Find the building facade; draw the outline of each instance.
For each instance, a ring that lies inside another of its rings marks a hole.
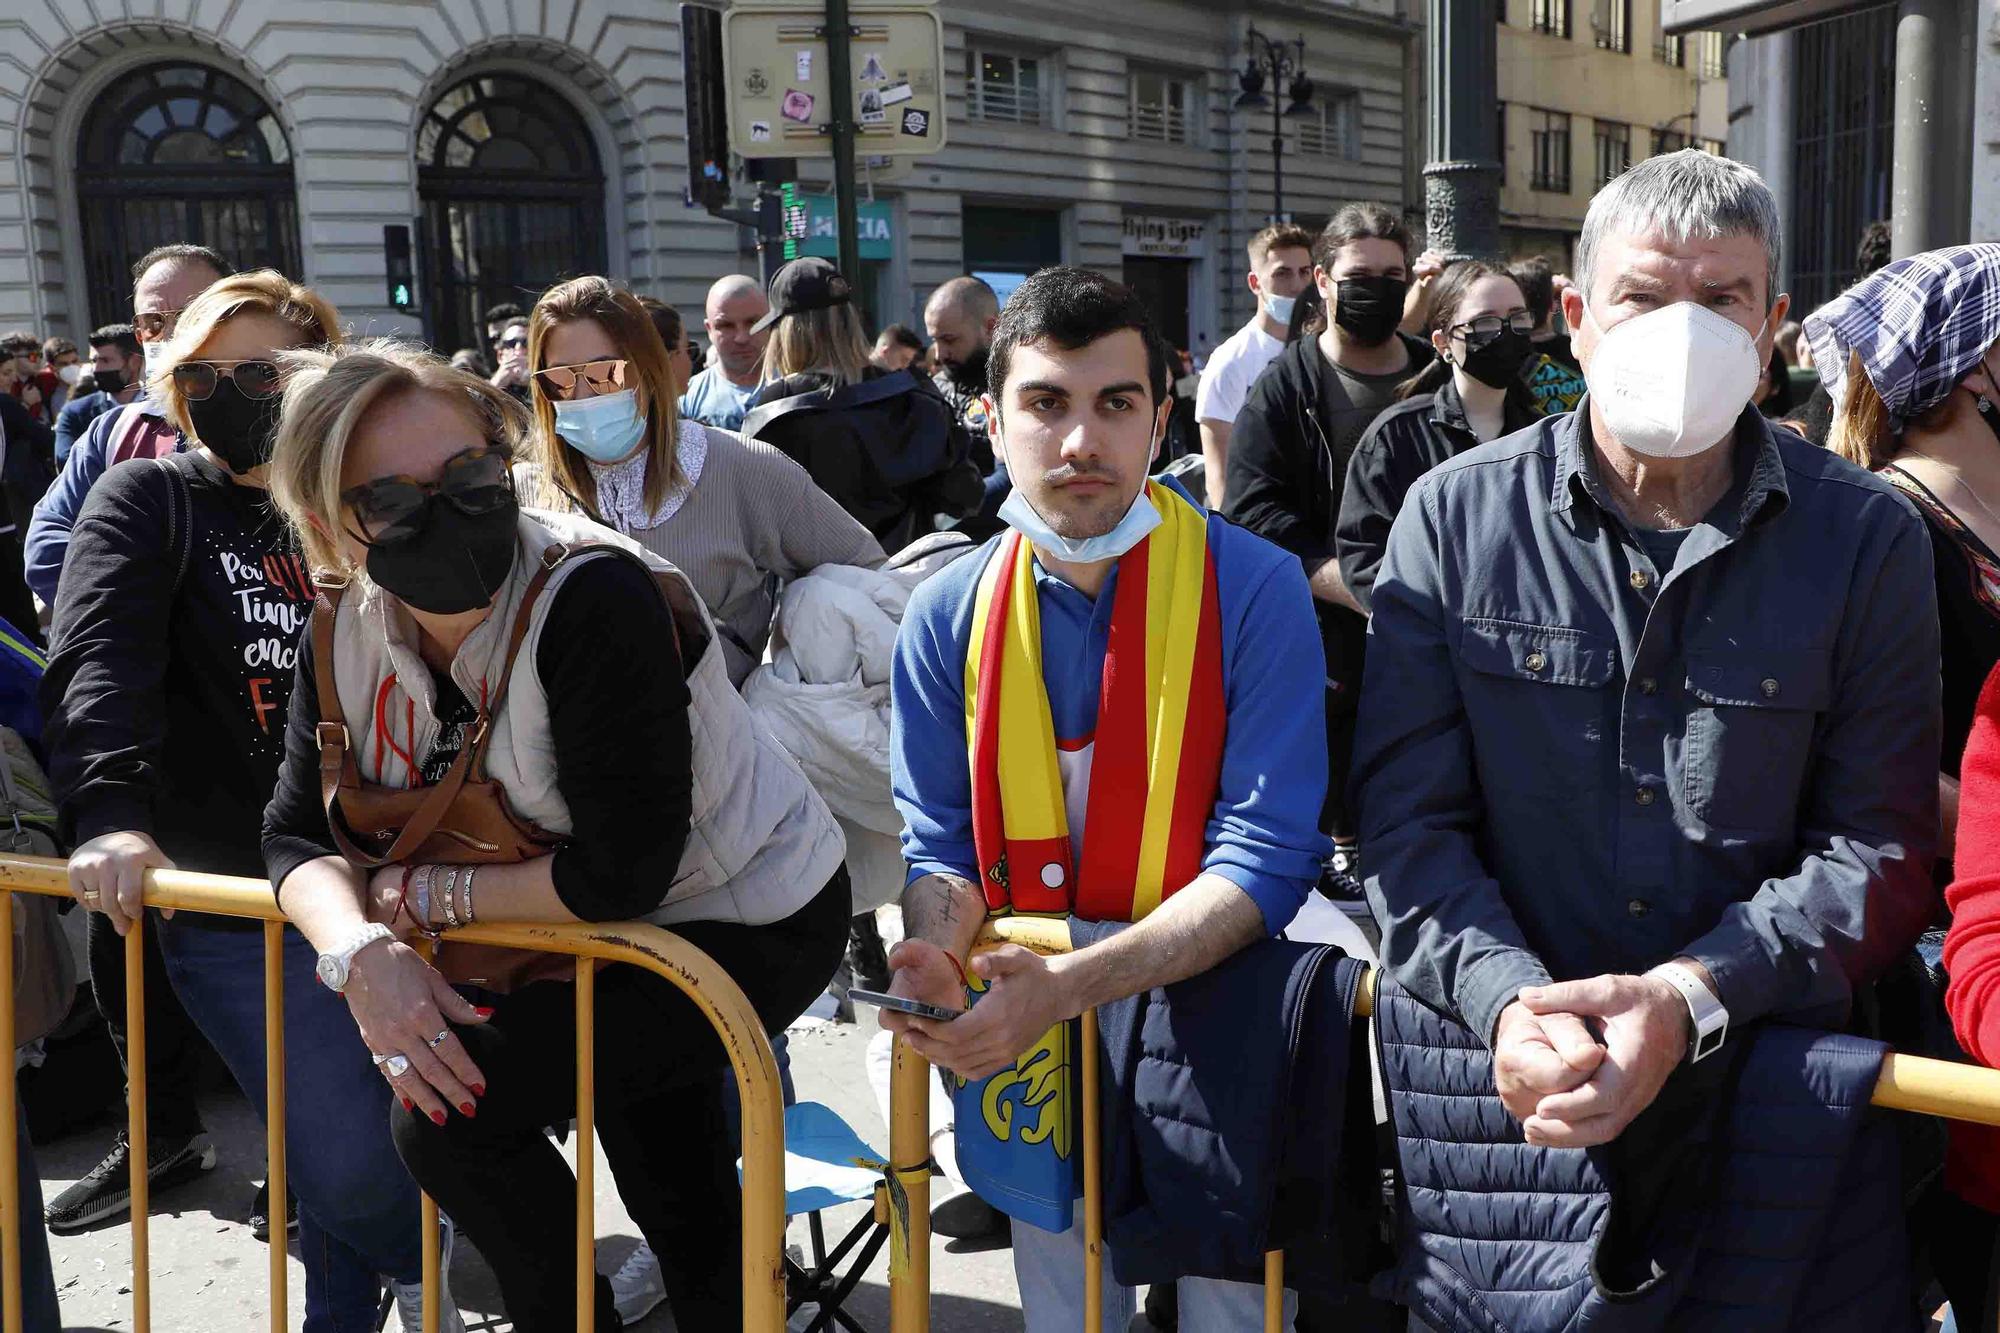
[[[359,332],[425,334],[445,351],[478,343],[477,311],[504,298],[526,302],[557,277],[599,270],[692,312],[713,277],[754,268],[754,236],[689,204],[681,49],[676,7],[653,0],[333,0],[305,7],[277,0],[15,0],[0,23],[11,58],[0,64],[0,325],[72,334],[129,315],[130,260],[163,240],[214,244],[239,264],[272,264],[319,287]],[[1111,9],[1033,0],[1005,7],[944,3],[949,144],[942,153],[864,176],[861,286],[875,320],[915,320],[934,286],[969,270],[1005,283],[1048,262],[1080,262],[1125,277],[1144,290],[1171,337],[1193,348],[1217,343],[1250,314],[1242,245],[1273,209],[1269,115],[1233,106],[1250,25],[1286,39],[1303,36],[1315,113],[1284,121],[1285,211],[1313,223],[1352,198],[1414,205],[1420,32],[1414,0],[1272,0],[1256,5],[1134,0]],[[422,314],[401,314],[388,302],[384,227],[412,228]],[[816,197],[810,248],[830,247],[831,199]],[[807,194],[824,194],[824,169],[805,167]]]
[[[1892,219],[1898,128],[1896,110],[1900,5],[1878,5],[1749,38],[1731,53],[1730,153],[1760,169],[1778,197],[1785,242],[1781,275],[1801,316],[1841,291],[1856,276],[1858,243],[1866,225]],[[1994,0],[1963,0],[1940,7],[1938,116],[1915,138],[1934,159],[1930,196],[1917,202],[1934,244],[2000,238],[2000,183],[1990,165],[2000,153],[2000,37]]]
[[[1606,181],[1647,156],[1691,146],[1722,152],[1727,129],[1727,92],[1721,34],[1668,38],[1661,35],[1659,0],[1501,0],[1498,66],[1502,244],[1510,257],[1544,254],[1560,270],[1567,268],[1590,199]]]

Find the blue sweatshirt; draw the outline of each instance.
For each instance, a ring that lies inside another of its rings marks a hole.
[[[1325,665],[1310,593],[1297,557],[1217,516],[1207,516],[1220,607],[1227,730],[1217,798],[1207,827],[1202,870],[1233,881],[1255,901],[1274,936],[1289,923],[1318,879],[1331,845],[1317,827],[1328,776],[1324,723]],[[945,872],[977,882],[964,699],[964,671],[978,580],[1001,539],[997,537],[921,585],[909,603],[898,639],[892,675],[893,718],[891,759],[893,795],[906,823],[902,841],[910,879]],[[1042,632],[1042,657],[1063,774],[1074,858],[1082,862],[1082,814],[1117,576],[1115,569],[1094,601],[1035,563]]]

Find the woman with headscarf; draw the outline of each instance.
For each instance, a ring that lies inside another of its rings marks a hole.
[[[1940,628],[1944,737],[1939,767],[1942,820],[1939,873],[1952,921],[1941,951],[1952,1023],[1963,1050],[1990,1067],[2000,1061],[2000,809],[2000,572],[2000,245],[1968,245],[1917,255],[1880,269],[1805,320],[1805,336],[1837,409],[1827,447],[1895,484],[1925,519],[1933,547]],[[1923,1227],[1929,1234],[1935,1267],[1961,1329],[1990,1329],[2000,1308],[1991,1287],[2000,1228],[2000,1131],[1954,1122],[1942,1194],[1928,1202]],[[1934,935],[1925,941],[1927,961],[1938,961]]]

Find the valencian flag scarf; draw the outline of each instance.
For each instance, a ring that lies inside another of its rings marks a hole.
[[[989,562],[977,589],[965,673],[975,848],[989,913],[1075,914],[1089,920],[1137,921],[1198,874],[1219,777],[1225,728],[1218,601],[1205,516],[1167,486],[1148,481],[1148,496],[1164,518],[1160,526],[1120,561],[1103,671],[1086,812],[1087,834],[1081,866],[1072,856],[1050,707],[1042,672],[1040,624],[1030,545],[1017,531],[1009,533]]]
[[[1081,865],[1073,856],[1043,665],[1032,547],[1020,533],[1010,531],[990,558],[977,589],[965,673],[975,850],[989,914],[1073,914],[1089,920],[1137,921],[1198,875],[1218,782],[1227,721],[1221,679],[1220,615],[1205,516],[1170,488],[1149,480],[1147,493],[1164,521],[1119,562],[1098,706]],[[1003,1213],[1056,1233],[1069,1227],[1081,1159],[1071,1151],[1081,1111],[1073,1094],[1074,1029],[1068,1022],[1051,1029],[1010,1068],[972,1084],[956,1083],[957,1163],[968,1185]]]

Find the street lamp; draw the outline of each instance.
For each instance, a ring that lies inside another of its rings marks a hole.
[[[1302,34],[1289,43],[1273,39],[1252,26],[1247,30],[1251,50],[1237,79],[1241,90],[1233,105],[1242,109],[1260,109],[1268,105],[1272,112],[1272,146],[1274,182],[1273,220],[1283,220],[1283,119],[1308,117],[1317,113],[1312,101],[1315,87],[1304,71],[1304,43]],[[1290,104],[1281,113],[1277,96],[1267,97],[1264,92],[1267,80],[1275,93],[1279,87],[1285,88]]]

